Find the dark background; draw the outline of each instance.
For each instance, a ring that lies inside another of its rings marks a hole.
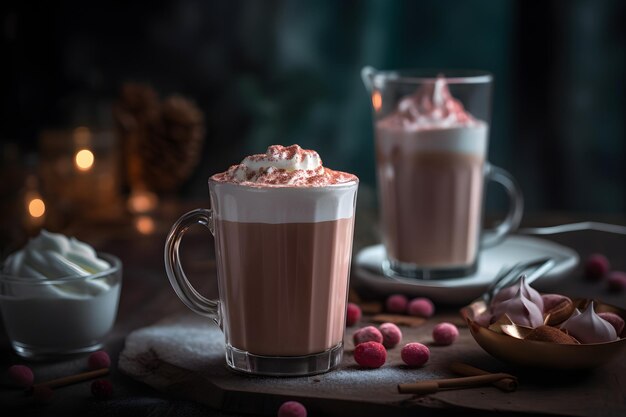
[[[355,172],[362,179],[364,199],[375,185],[373,147],[369,101],[358,74],[364,64],[382,68],[432,67],[485,69],[492,72],[496,79],[490,161],[511,171],[518,178],[526,197],[527,212],[564,211],[587,213],[621,213],[626,209],[625,86],[625,3],[617,0],[527,1],[375,1],[215,1],[193,0],[136,2],[99,1],[15,2],[3,4],[1,21],[0,136],[3,154],[18,150],[22,158],[35,151],[40,131],[45,128],[70,128],[81,125],[97,128],[112,128],[111,106],[124,81],[150,82],[162,95],[180,93],[194,100],[204,113],[207,133],[201,164],[179,193],[182,197],[199,198],[206,196],[206,177],[253,153],[260,153],[271,143],[297,144],[318,150],[328,167]]]

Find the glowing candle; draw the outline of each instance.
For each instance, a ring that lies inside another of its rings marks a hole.
[[[379,111],[381,109],[382,105],[382,97],[380,93],[381,92],[375,91],[372,95],[372,104],[375,110],[375,111]]]
[[[34,218],[38,218],[42,217],[45,213],[46,209],[44,201],[40,198],[34,198],[29,201],[28,206],[28,211],[30,215]]]
[[[94,164],[95,160],[94,154],[90,150],[86,149],[80,149],[76,154],[74,159],[76,167],[81,171],[87,171],[91,169]]]
[[[154,232],[155,228],[155,224],[153,219],[149,216],[145,215],[140,215],[135,220],[135,227],[141,234],[148,235]]]

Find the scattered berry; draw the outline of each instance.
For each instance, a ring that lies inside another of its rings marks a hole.
[[[625,322],[623,318],[618,315],[614,313],[608,312],[602,312],[597,315],[607,321],[614,327],[618,336],[622,334],[625,326]]]
[[[307,411],[305,407],[301,403],[294,401],[287,401],[280,406],[277,416],[280,417],[307,417]]]
[[[8,376],[12,384],[18,387],[23,388],[28,388],[32,386],[34,381],[34,375],[32,371],[29,367],[22,365],[14,365],[8,368]]]
[[[453,323],[444,322],[436,325],[433,330],[432,334],[434,342],[439,345],[450,345],[459,337],[459,332],[457,328]]]
[[[91,387],[91,391],[94,396],[99,399],[107,399],[111,397],[113,393],[113,388],[111,382],[107,380],[103,379],[99,379],[92,382]]]
[[[111,361],[109,355],[104,351],[98,351],[89,355],[88,360],[88,365],[89,369],[94,370],[100,369],[107,368],[111,365]]]
[[[619,271],[614,271],[608,274],[607,281],[607,286],[610,291],[619,292],[626,290],[626,273]]]
[[[359,344],[354,351],[354,357],[356,362],[361,366],[367,368],[379,368],[385,363],[387,354],[384,346],[380,343],[373,341],[370,341]]]
[[[610,264],[608,260],[604,255],[600,254],[591,254],[587,259],[585,265],[585,274],[587,278],[594,280],[599,280],[607,274],[610,269]]]
[[[409,343],[404,346],[401,351],[401,357],[404,362],[409,366],[416,367],[424,365],[429,359],[430,351],[427,346],[420,343],[415,342],[413,343]]]
[[[383,339],[382,343],[384,347],[389,349],[394,347],[400,343],[402,339],[402,332],[396,324],[392,323],[384,323],[379,326],[379,330],[382,335]]]
[[[396,294],[388,297],[386,301],[386,308],[388,312],[395,313],[403,313],[407,310],[408,300],[406,296],[400,294]]]
[[[34,388],[33,393],[33,400],[38,404],[47,404],[51,402],[54,392],[50,387],[46,386],[40,386]]]
[[[408,306],[408,315],[426,318],[431,317],[434,313],[434,304],[429,299],[425,298],[416,298],[411,301]]]
[[[347,308],[346,326],[352,326],[357,323],[360,319],[362,315],[362,314],[361,310],[359,306],[353,303],[348,303]]]
[[[379,343],[382,343],[383,337],[381,333],[378,329],[373,326],[368,326],[360,329],[355,332],[353,336],[354,345],[356,346],[362,343],[372,341]]]

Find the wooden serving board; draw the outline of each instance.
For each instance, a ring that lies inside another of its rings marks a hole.
[[[367,321],[346,330],[344,360],[338,369],[322,375],[292,378],[254,377],[233,372],[226,367],[224,356],[224,340],[220,330],[206,319],[192,314],[172,317],[152,326],[137,330],[129,335],[119,361],[119,370],[167,394],[196,401],[230,412],[276,415],[276,410],[286,400],[296,400],[305,404],[311,416],[320,415],[361,416],[436,414],[462,410],[480,413],[537,413],[545,415],[590,416],[626,415],[626,351],[611,364],[589,372],[567,374],[514,369],[492,358],[477,345],[458,317],[454,313],[430,319],[420,327],[401,327],[404,334],[403,343],[417,341],[427,344],[431,350],[431,359],[423,368],[409,369],[401,361],[399,347],[389,350],[386,364],[381,369],[363,370],[353,360],[352,333]],[[461,361],[492,372],[509,372],[519,377],[519,389],[512,393],[504,393],[491,386],[463,390],[445,391],[425,396],[397,394],[397,384],[432,378],[455,377],[447,369],[447,363]],[[434,325],[442,320],[451,321],[460,326],[460,339],[449,347],[433,346],[430,334]]]

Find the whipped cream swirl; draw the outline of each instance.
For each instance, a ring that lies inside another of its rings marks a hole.
[[[24,248],[10,255],[4,263],[2,270],[4,274],[20,279],[25,283],[81,276],[87,276],[107,270],[112,267],[109,263],[97,257],[95,250],[89,245],[74,238],[69,238],[63,235],[42,230],[38,236],[30,240]],[[26,285],[13,285],[14,291],[22,295],[56,296],[63,297],[79,297],[83,295],[93,295],[110,288],[107,284],[98,280],[81,282],[70,281],[62,284],[30,286]]]
[[[213,180],[223,182],[229,182],[247,185],[270,186],[324,186],[349,182],[357,180],[354,175],[325,168],[317,152],[303,149],[298,145],[292,145],[287,147],[279,145],[273,145],[267,148],[266,153],[247,156],[240,164],[231,166],[227,171],[213,176]]]
[[[408,131],[439,129],[462,127],[472,127],[481,125],[485,122],[477,120],[468,112],[464,108],[463,104],[451,95],[446,78],[441,75],[431,83],[424,84],[413,94],[402,99],[398,104],[396,111],[381,121],[385,125]]]

